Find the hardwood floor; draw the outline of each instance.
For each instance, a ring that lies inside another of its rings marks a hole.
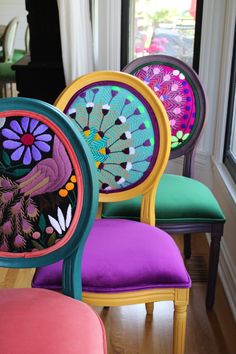
[[[171,354],[172,340],[172,325],[173,307],[171,302],[163,302],[161,303],[156,303],[153,317],[147,316],[144,305],[136,305],[113,308],[96,308],[105,325],[107,336],[108,350],[108,354]],[[205,306],[205,302],[206,282],[194,282],[190,294],[190,303],[188,311],[186,342],[186,354],[236,354],[236,326],[221,284],[218,279],[215,307],[210,311],[206,311]],[[29,287],[34,270],[21,269],[17,270],[0,268],[0,287]],[[207,244],[203,237],[193,237],[193,257],[200,256],[207,257]],[[179,236],[175,238],[180,247],[182,247],[181,239]],[[200,275],[205,273],[201,264]]]

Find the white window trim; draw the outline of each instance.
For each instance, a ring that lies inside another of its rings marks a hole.
[[[217,101],[220,78],[220,73],[221,57],[219,54],[222,50],[224,21],[225,5],[225,0],[204,0],[202,26],[201,44],[200,55],[199,76],[205,89],[207,100],[207,107],[206,124],[200,141],[197,148],[197,152],[201,155],[211,156],[213,152],[214,138],[214,132],[211,127],[215,125],[217,114]]]
[[[214,153],[212,159],[214,167],[216,171],[220,176],[224,183],[229,193],[229,194],[236,205],[236,192],[235,183],[232,178],[227,169],[223,163],[223,157],[225,140],[225,136],[227,119],[228,103],[231,74],[232,57],[234,41],[234,34],[236,14],[236,4],[235,0],[226,0],[226,6],[225,21],[222,52],[222,56],[220,72],[220,82],[218,99],[217,110],[217,116],[215,132],[215,138]]]

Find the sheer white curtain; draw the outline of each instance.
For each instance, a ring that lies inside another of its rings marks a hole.
[[[59,14],[62,52],[63,63],[66,83],[68,84],[78,77],[94,70],[92,32],[89,8],[89,0],[57,0]]]

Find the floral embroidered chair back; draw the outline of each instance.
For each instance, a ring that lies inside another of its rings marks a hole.
[[[83,139],[75,133],[76,128],[63,113],[59,112],[56,108],[36,100],[24,99],[9,99],[0,101],[0,144],[1,148],[0,159],[0,256],[2,261],[10,256],[10,260],[21,258],[35,259],[45,259],[46,263],[61,259],[71,250],[76,251],[79,245],[84,239],[96,208],[95,185],[91,171],[94,167],[93,160]]]
[[[111,198],[107,196],[113,194],[113,200],[127,199],[131,196],[144,193],[152,184],[156,185],[159,175],[164,168],[164,163],[166,156],[169,152],[167,130],[163,125],[163,120],[167,119],[165,110],[159,100],[157,101],[151,90],[134,77],[123,73],[111,72],[97,72],[78,79],[67,88],[57,100],[56,105],[75,121],[91,149],[98,172],[98,176],[100,184],[100,201],[107,201]],[[160,135],[160,131],[165,129],[164,135]]]
[[[131,74],[140,79],[150,87],[161,100],[168,114],[172,134],[171,143],[171,150],[170,159],[185,155],[187,160],[184,164],[188,165],[184,168],[184,174],[190,175],[192,153],[197,140],[202,129],[205,117],[205,113],[206,107],[204,91],[196,73],[190,67],[180,60],[169,56],[161,55],[152,55],[136,59],[126,66],[123,71]]]

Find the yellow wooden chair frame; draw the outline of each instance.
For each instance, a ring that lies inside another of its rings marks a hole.
[[[157,160],[151,172],[143,182],[131,189],[109,194],[99,193],[99,204],[98,217],[101,215],[102,203],[121,201],[136,197],[142,194],[142,200],[140,218],[140,222],[155,226],[155,197],[158,184],[167,164],[169,157],[171,141],[171,135],[169,122],[167,114],[161,102],[156,96],[150,88],[137,78],[125,73],[106,71],[101,71],[85,75],[77,79],[66,88],[57,99],[55,103],[56,107],[64,111],[70,100],[79,90],[88,85],[103,81],[119,82],[130,86],[136,89],[149,103],[158,121],[159,133],[160,131],[159,151]],[[91,305],[98,306],[120,306],[124,305],[145,303],[148,315],[153,313],[153,303],[159,301],[173,301],[174,305],[174,323],[173,346],[173,354],[184,354],[185,335],[187,308],[189,297],[189,289],[185,288],[158,288],[156,289],[142,290],[130,292],[114,293],[101,293],[83,292],[83,301]]]

